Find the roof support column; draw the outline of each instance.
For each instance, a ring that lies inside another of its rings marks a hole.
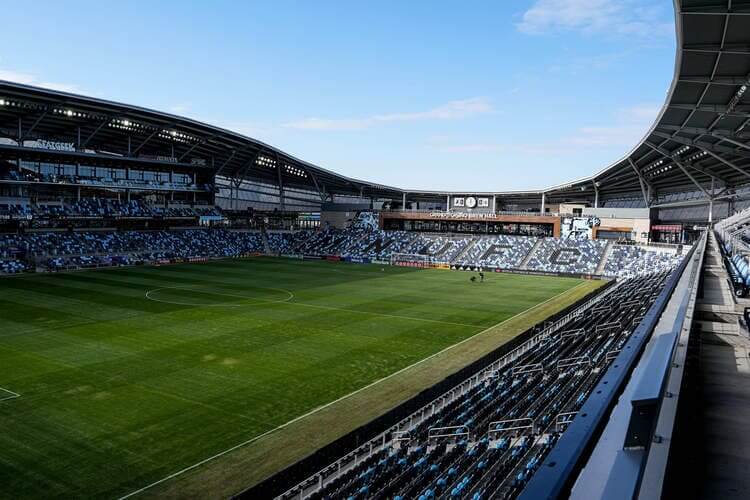
[[[708,199],[713,198],[703,187],[688,171],[682,164],[682,163],[673,158],[672,160],[681,170],[693,183]],[[714,182],[714,178],[711,176],[712,183]]]
[[[722,135],[712,134],[715,137],[719,139],[730,143],[736,146],[746,149],[750,149],[750,145],[746,144],[730,138]]]
[[[18,117],[17,141],[19,147],[23,147],[22,132],[22,117]],[[16,158],[16,167],[20,172],[21,166],[21,158],[20,153]]]
[[[594,208],[599,208],[599,190],[596,182],[594,182],[593,185],[595,193],[594,204]]]
[[[446,211],[450,211],[450,195],[446,195]]]
[[[224,169],[227,165],[234,157],[237,151],[233,148],[229,156],[215,172],[216,177],[220,176]]]
[[[406,210],[406,192],[403,192],[402,195],[402,210]]]
[[[714,195],[714,191],[715,185],[714,187],[715,181],[713,177],[711,179],[711,188],[709,200],[709,206],[708,221],[709,225],[711,225],[713,221],[713,217]]]
[[[541,202],[540,209],[540,213],[543,215],[545,213],[545,209],[546,193],[544,192],[542,192]]]
[[[239,199],[240,187],[242,183],[242,178],[238,177],[231,177],[230,180],[230,209],[236,209],[235,205],[239,205]]]
[[[496,214],[496,195],[493,195],[492,198],[492,205],[491,207],[493,215],[495,212]]]
[[[307,170],[309,176],[310,175],[311,179],[312,179],[319,196],[321,200],[321,202],[325,202],[325,194],[323,189],[322,191],[313,172],[309,170]]]
[[[279,195],[280,209],[283,213],[285,211],[284,188],[281,167],[281,163],[278,156],[276,156],[276,162],[277,172],[279,187]]]
[[[720,162],[728,166],[746,177],[750,177],[750,173],[742,169],[730,161],[723,158],[717,154],[707,149],[698,146],[698,149]]]
[[[95,129],[82,143],[79,140],[79,150],[83,150],[89,143],[98,132],[100,131],[112,121],[109,118],[102,121]],[[128,148],[130,149],[130,144]],[[129,152],[130,155],[130,150]]]
[[[645,181],[640,171],[632,160],[631,158],[627,158],[629,163],[638,177],[639,183],[644,201],[646,207],[649,207],[650,203],[651,195],[651,184]]]
[[[150,134],[132,151],[131,156],[135,156],[151,139],[157,135],[160,131],[161,130],[157,129]],[[87,141],[81,146],[84,147],[88,141]],[[92,135],[88,137],[90,138],[94,135],[92,133]]]
[[[25,133],[20,136],[21,137],[20,141],[21,141],[31,134],[37,126],[47,115],[49,111],[50,110],[46,110],[40,115],[38,117],[31,126]],[[21,132],[20,129],[19,132]]]

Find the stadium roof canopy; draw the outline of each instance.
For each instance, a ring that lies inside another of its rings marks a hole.
[[[258,140],[221,128],[190,119],[135,106],[0,80],[0,137],[6,138],[6,143],[0,143],[0,158],[72,163],[98,164],[105,166],[149,166],[191,170],[199,168],[209,169],[217,175],[231,179],[248,179],[317,190],[321,193],[348,194],[389,197],[401,197],[400,189],[350,178],[304,161]],[[71,149],[36,147],[30,143],[38,140],[72,145]]]
[[[722,199],[733,196],[733,188],[750,182],[750,0],[675,0],[677,50],[674,76],[665,104],[645,137],[621,159],[592,176],[540,190],[494,192],[509,198],[539,197],[544,193],[551,199],[592,199],[596,196],[638,195],[652,205],[658,192],[697,191],[706,199]],[[109,101],[8,82],[0,80],[0,136],[13,140],[0,145],[0,157],[117,165],[152,163],[177,168],[206,168],[222,178],[255,180],[317,190],[323,198],[332,193],[399,199],[406,190],[362,180],[353,179],[312,164],[255,139],[234,132],[183,117]],[[75,144],[74,151],[60,151],[30,147],[27,142],[38,139]],[[408,190],[410,199],[442,199],[446,192]]]

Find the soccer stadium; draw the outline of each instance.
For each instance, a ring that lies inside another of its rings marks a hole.
[[[750,58],[750,0],[677,0],[668,3],[676,49],[672,82],[655,120],[620,159],[561,185],[521,190],[481,183],[474,190],[415,189],[380,183],[377,169],[365,179],[306,160],[242,132],[136,103],[128,104],[32,82],[0,81],[0,498],[98,498],[379,499],[597,499],[750,498]],[[546,185],[544,175],[529,171],[534,183]]]

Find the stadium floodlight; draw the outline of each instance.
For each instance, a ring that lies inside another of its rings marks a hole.
[[[4,106],[6,103],[7,102],[3,99],[0,99],[0,106]]]
[[[74,112],[71,110],[69,109],[65,111],[65,114],[69,117],[73,116]]]

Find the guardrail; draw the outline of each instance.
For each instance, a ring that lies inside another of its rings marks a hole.
[[[678,312],[670,334],[673,338],[669,355],[666,360],[659,360],[657,367],[662,382],[658,385],[658,392],[648,391],[646,387],[640,387],[636,394],[641,401],[657,397],[656,413],[649,433],[645,438],[648,443],[646,459],[642,463],[639,487],[641,498],[651,498],[664,497],[664,483],[669,455],[672,451],[671,442],[676,422],[677,410],[683,379],[695,307],[701,285],[700,275],[706,254],[707,239],[703,241],[702,251],[695,257],[696,263],[693,269],[691,279],[691,287],[686,293],[680,304]],[[634,406],[637,401],[633,398]]]
[[[557,443],[524,489],[519,498],[523,500],[549,499],[567,497],[570,490],[602,430],[607,422],[607,418],[625,387],[633,370],[638,363],[642,352],[664,311],[670,301],[680,279],[693,258],[697,247],[703,245],[694,245],[676,270],[672,274],[641,322],[618,353],[607,354],[616,357]],[[701,244],[705,244],[705,233]]]

